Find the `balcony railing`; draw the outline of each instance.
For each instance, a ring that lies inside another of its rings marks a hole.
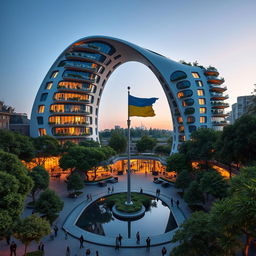
[[[72,90],[84,92],[89,92],[87,93],[91,92],[92,89],[90,88],[86,88],[80,87],[78,86],[74,88],[66,86],[60,85],[59,86],[58,84],[57,89]]]
[[[88,111],[84,110],[72,110],[74,111],[70,110],[64,110],[66,111],[58,110],[50,110],[50,113],[59,113],[63,114],[68,113],[75,113],[80,114],[81,113],[90,115],[88,114],[92,114]]]
[[[89,136],[92,134],[88,133],[75,134],[63,133],[56,133],[52,135],[57,136],[66,136],[73,137],[77,137],[80,136],[78,137],[83,136]]]
[[[70,98],[58,98],[53,100],[58,101],[76,101],[88,103],[91,101],[88,99],[81,99],[76,97],[72,97]]]
[[[84,122],[63,122],[65,123],[57,122],[48,122],[49,125],[59,125],[63,126],[68,125],[66,126],[75,125],[90,125],[90,122],[88,121]]]
[[[211,102],[211,105],[214,106],[218,106],[229,107],[229,104],[228,103],[220,102]]]

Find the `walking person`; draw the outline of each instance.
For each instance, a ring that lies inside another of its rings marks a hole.
[[[140,244],[140,233],[138,231],[136,234],[136,243],[139,244]]]
[[[176,204],[179,209],[179,200],[178,201],[177,199]]]
[[[140,193],[142,194],[143,193],[143,189],[141,187],[140,189]]]
[[[67,246],[66,251],[66,256],[71,256],[71,253],[70,248],[71,247]]]
[[[159,188],[158,190],[158,197],[160,197],[160,192],[161,192]]]
[[[112,186],[111,193],[115,192],[114,191],[114,186]]]
[[[57,225],[54,226],[55,237],[57,237],[58,229]]]
[[[162,249],[162,256],[165,256],[167,252],[167,250],[164,246]]]
[[[80,243],[80,249],[85,247],[83,245],[84,241],[84,238],[82,234],[79,239]]]
[[[110,192],[110,187],[108,187],[108,195]]]
[[[117,235],[116,240],[116,244],[115,249],[119,250],[120,245],[119,241],[119,237]]]
[[[97,250],[96,252],[96,256],[99,256],[99,252]]]
[[[150,248],[150,245],[151,241],[150,237],[147,237],[146,242],[146,247],[149,248]]]
[[[12,255],[16,256],[16,252],[17,246],[15,242],[13,240],[10,246],[10,256],[14,256]]]
[[[122,241],[123,237],[121,235],[120,233],[118,237],[120,246],[122,245]]]
[[[173,198],[171,198],[171,205],[173,208]]]
[[[68,234],[66,230],[64,231],[65,233],[65,240],[69,239],[68,238]]]
[[[87,201],[91,200],[90,199],[90,195],[88,193],[87,195]]]

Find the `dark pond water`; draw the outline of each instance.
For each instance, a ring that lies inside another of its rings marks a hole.
[[[116,237],[119,233],[125,238],[135,238],[137,231],[139,231],[142,237],[158,235],[168,232],[176,228],[177,226],[176,222],[169,208],[165,203],[160,200],[157,201],[156,199],[151,200],[152,205],[145,213],[144,217],[138,220],[132,221],[125,221],[117,219],[112,213],[110,209],[104,203],[105,199],[101,198],[90,206],[86,208],[78,220],[76,224],[78,226],[86,231],[94,233],[99,235],[111,237]]]

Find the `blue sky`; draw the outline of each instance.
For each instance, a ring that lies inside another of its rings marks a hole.
[[[185,0],[181,1],[171,0],[104,1],[71,0],[15,0],[1,0],[0,4],[1,12],[0,21],[1,27],[0,68],[0,100],[4,100],[6,104],[14,106],[17,112],[24,112],[30,114],[35,95],[45,75],[58,56],[69,44],[83,37],[94,35],[103,35],[121,38],[164,55],[174,60],[196,61],[205,66],[211,65],[217,67],[221,75],[225,78],[230,98],[228,102],[232,104],[236,101],[237,96],[250,94],[256,81],[255,77],[256,65],[256,20],[255,16],[256,0],[217,0],[213,1],[193,0]],[[148,68],[138,63],[128,63],[119,67],[109,79],[101,100],[99,123],[101,129],[111,127],[116,124],[126,126],[126,87],[131,85],[133,95],[141,97],[160,97],[155,106],[157,117],[151,118],[133,118],[132,122],[134,126],[144,125],[148,127],[171,128],[170,111],[158,80],[154,76]]]

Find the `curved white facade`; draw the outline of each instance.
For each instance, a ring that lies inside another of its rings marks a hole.
[[[144,64],[149,67],[158,79],[166,95],[171,110],[174,130],[174,134],[172,152],[176,152],[180,143],[189,139],[192,131],[200,127],[220,129],[225,125],[224,110],[228,105],[222,101],[229,97],[222,94],[227,89],[222,84],[225,80],[218,78],[218,71],[214,68],[206,69],[202,67],[186,65],[173,61],[161,55],[128,42],[116,38],[101,36],[93,36],[78,40],[65,49],[52,66],[41,84],[34,103],[31,116],[31,128],[30,133],[32,137],[47,135],[54,136],[62,142],[69,140],[77,142],[88,138],[98,140],[98,113],[101,96],[107,81],[113,71],[122,64],[129,61],[136,61]]]

